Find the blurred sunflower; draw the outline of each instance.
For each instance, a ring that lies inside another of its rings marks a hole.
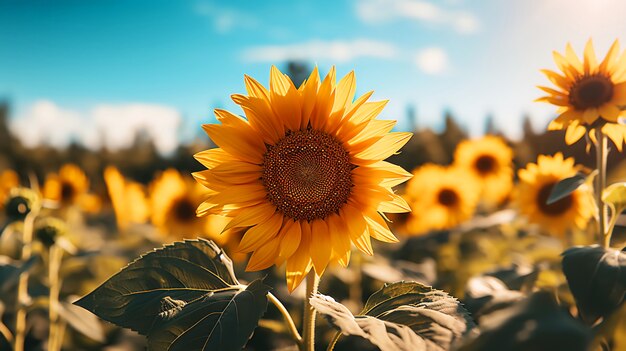
[[[413,210],[405,223],[404,230],[410,234],[418,234],[433,230],[439,230],[452,228],[472,217],[477,204],[480,193],[480,185],[472,178],[467,178],[465,170],[453,167],[445,167],[433,164],[426,164],[413,171],[414,176],[407,184],[405,198]]]
[[[410,207],[391,188],[409,179],[411,175],[399,167],[383,161],[403,146],[411,138],[412,133],[390,133],[396,121],[375,120],[387,102],[366,102],[373,92],[367,93],[355,100],[355,76],[352,71],[336,84],[334,66],[321,83],[317,67],[299,88],[275,67],[271,68],[269,90],[250,77],[245,77],[248,96],[235,94],[231,97],[245,112],[247,120],[222,109],[214,111],[221,124],[203,125],[204,130],[219,147],[198,153],[196,157],[208,170],[195,173],[196,179],[210,190],[210,197],[197,209],[198,215],[221,214],[234,218],[225,228],[247,228],[238,248],[243,252],[253,252],[246,270],[260,270],[286,261],[287,284],[290,291],[294,290],[312,268],[319,277],[330,262],[338,262],[344,266],[348,264],[352,242],[362,252],[373,254],[370,237],[387,242],[397,242],[381,213],[386,212],[408,212]]]
[[[509,197],[513,184],[513,171],[512,167],[513,151],[506,144],[502,138],[494,136],[485,136],[479,139],[461,141],[457,147],[454,154],[454,166],[467,170],[479,183],[482,200],[489,204],[499,205]]]
[[[585,189],[580,188],[569,195],[551,204],[547,204],[547,200],[554,186],[561,180],[575,175],[577,171],[573,158],[564,158],[560,152],[553,156],[539,155],[537,163],[529,163],[525,169],[520,169],[518,173],[520,181],[518,185],[516,196],[516,203],[520,212],[527,217],[529,221],[540,225],[549,233],[554,235],[563,236],[570,230],[575,228],[584,229],[593,215],[594,205],[590,195]]]
[[[579,59],[569,43],[567,44],[564,56],[557,52],[553,52],[555,62],[562,74],[549,70],[541,70],[557,88],[538,87],[549,94],[536,100],[550,103],[557,106],[558,117],[550,123],[548,129],[553,130],[567,129],[566,134],[566,141],[568,145],[576,142],[588,131],[599,128],[613,141],[620,151],[626,137],[626,126],[619,124],[619,117],[625,113],[621,110],[626,104],[626,52],[620,53],[619,42],[615,41],[602,61],[598,63],[591,39],[586,44],[582,63]],[[595,133],[589,133],[591,138],[595,138]]]
[[[83,171],[76,164],[65,164],[59,169],[58,173],[50,173],[46,178],[43,189],[43,198],[55,201],[67,206],[75,204],[81,196],[87,193],[89,186],[89,180]]]
[[[162,234],[174,237],[178,239],[188,238],[200,236],[205,236],[208,230],[209,219],[196,216],[196,209],[201,202],[206,198],[207,194],[205,189],[190,177],[183,177],[176,169],[168,169],[161,173],[151,184],[149,189],[150,196],[151,218],[152,223],[157,227]]]
[[[0,208],[1,210],[4,206],[11,189],[19,186],[19,177],[17,173],[12,170],[8,169],[0,172]]]
[[[146,222],[149,216],[149,212],[148,203],[143,185],[132,181],[126,180],[116,167],[108,166],[104,172],[104,179],[108,192],[116,217],[116,219],[119,229],[126,229],[130,223],[142,223]]]

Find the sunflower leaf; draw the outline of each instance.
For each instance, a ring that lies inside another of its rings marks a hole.
[[[514,351],[529,350],[559,350],[582,351],[590,350],[589,345],[591,341],[591,330],[573,318],[559,306],[552,294],[545,291],[540,291],[519,302],[512,304],[505,308],[490,313],[489,318],[480,319],[481,335],[465,339],[463,345],[456,350],[461,351],[506,350]]]
[[[174,243],[153,251],[138,258],[86,296],[74,303],[88,310],[103,319],[122,327],[129,328],[147,336],[150,350],[208,349],[237,350],[244,346],[267,307],[267,293],[270,289],[258,280],[246,287],[238,282],[234,274],[232,262],[214,242],[200,239]],[[234,335],[230,332],[228,338],[221,337],[224,329],[237,331]]]
[[[564,198],[572,193],[577,189],[583,184],[584,184],[588,176],[582,172],[578,172],[577,174],[571,177],[563,179],[556,184],[552,189],[548,197],[547,202],[548,205],[552,204]]]
[[[563,252],[562,268],[583,319],[589,323],[593,323],[601,317],[606,317],[623,303],[626,293],[626,252],[615,250],[594,245],[573,247]]]
[[[311,303],[317,311],[328,316],[331,323],[341,331],[335,335],[331,344],[335,345],[342,334],[358,336],[366,339],[382,350],[447,350],[464,335],[473,330],[475,325],[468,313],[457,300],[444,292],[415,282],[397,282],[391,284],[387,284],[369,298],[363,310],[357,316],[353,316],[346,307],[336,302],[332,298],[317,294],[311,299]]]

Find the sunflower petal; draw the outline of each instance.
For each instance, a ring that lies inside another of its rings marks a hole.
[[[238,246],[238,252],[242,252],[245,253],[253,251],[257,249],[277,235],[282,224],[283,216],[279,213],[275,213],[266,220],[256,225],[247,230]]]
[[[331,239],[326,222],[324,220],[318,219],[311,222],[311,237],[310,254],[316,274],[320,276],[323,274],[329,261],[331,256],[332,246],[330,245]]]
[[[267,242],[254,251],[249,260],[245,270],[248,271],[255,271],[262,270],[268,268],[274,264],[278,254],[280,242],[280,238],[277,236]]]
[[[300,284],[312,267],[312,261],[310,255],[311,230],[310,225],[306,222],[301,222],[301,239],[298,248],[293,255],[292,255],[287,259],[286,274],[287,285],[289,292],[293,292]]]

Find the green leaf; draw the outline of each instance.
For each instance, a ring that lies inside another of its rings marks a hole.
[[[575,299],[582,318],[589,323],[593,323],[601,317],[609,316],[623,301],[626,291],[626,256],[625,252],[593,245],[594,246],[582,246],[570,248],[563,253],[562,267],[572,293]]]
[[[208,294],[184,306],[175,306],[163,313],[163,320],[148,338],[150,350],[186,351],[193,350],[239,350],[243,348],[255,329],[261,316],[265,313],[267,305],[267,292],[271,289],[259,280],[255,280],[244,290],[226,290]]]
[[[232,262],[214,242],[201,239],[174,243],[153,251],[140,257],[113,276],[92,292],[74,303],[89,310],[103,319],[122,327],[129,328],[147,336],[151,350],[201,350],[200,343],[223,350],[235,350],[243,347],[257,325],[260,317],[267,308],[267,292],[270,288],[257,281],[248,286],[240,285],[234,274]],[[229,340],[224,340],[213,331],[222,331],[225,325],[229,328]]]
[[[541,291],[534,294],[526,299],[507,308],[491,313],[488,318],[481,319],[481,334],[474,338],[468,338],[458,351],[474,351],[493,350],[524,351],[528,350],[539,351],[565,350],[572,351],[588,351],[591,340],[591,331],[564,311],[556,302],[550,292]]]
[[[475,326],[469,314],[457,300],[444,292],[415,282],[399,282],[387,284],[369,298],[363,310],[357,316],[353,316],[344,306],[327,297],[319,296],[311,300],[312,305],[321,313],[329,316],[332,322],[343,334],[360,336],[365,338],[383,350],[405,349],[410,350],[446,350]],[[337,333],[330,344],[335,345],[341,334]],[[422,349],[415,346],[422,345]]]
[[[553,187],[547,200],[548,205],[552,204],[564,198],[572,193],[577,189],[583,184],[584,184],[587,178],[587,175],[579,171],[577,174],[571,177],[564,179],[560,181]]]

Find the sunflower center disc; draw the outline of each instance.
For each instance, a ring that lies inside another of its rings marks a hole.
[[[583,110],[589,108],[598,107],[607,102],[610,101],[613,95],[613,84],[609,78],[603,75],[593,75],[584,77],[577,81],[570,89],[570,103],[578,110]]]
[[[456,192],[450,189],[443,189],[439,192],[438,197],[438,202],[442,205],[447,207],[451,207],[455,206],[458,202],[459,198]]]
[[[196,205],[192,203],[189,199],[185,198],[181,198],[173,202],[171,209],[171,212],[175,218],[179,221],[184,222],[190,221],[196,218]]]
[[[62,182],[61,185],[60,197],[62,202],[70,202],[74,197],[76,192],[73,185],[69,183],[65,182]]]
[[[275,145],[269,146],[263,161],[262,181],[268,192],[268,198],[285,216],[295,220],[307,220],[322,219],[333,213],[337,212],[347,201],[350,195],[352,185],[351,174],[352,166],[348,153],[337,139],[325,132],[310,129],[302,131],[291,131]]]
[[[494,157],[490,155],[483,155],[479,157],[478,157],[475,162],[475,169],[482,175],[486,175],[491,173],[495,173],[497,165],[497,163]]]
[[[557,216],[562,214],[566,212],[572,206],[573,202],[572,196],[571,194],[551,204],[547,204],[547,201],[552,190],[556,183],[549,183],[542,186],[539,191],[537,197],[537,205],[543,214],[550,216]]]

